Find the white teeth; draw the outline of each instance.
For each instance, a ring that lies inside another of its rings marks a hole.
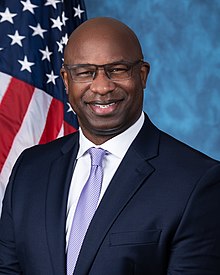
[[[113,105],[116,103],[112,103],[105,105],[95,104],[95,106],[96,106],[103,109],[108,108],[108,107]]]

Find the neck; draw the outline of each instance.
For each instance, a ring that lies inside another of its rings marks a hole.
[[[92,143],[96,145],[100,145],[104,143],[110,139],[114,137],[119,134],[115,134],[109,135],[110,134],[103,135],[99,135],[84,131],[83,132],[83,128],[82,131],[85,137],[92,142]]]

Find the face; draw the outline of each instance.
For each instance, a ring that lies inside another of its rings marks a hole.
[[[143,103],[143,89],[145,88],[148,71],[147,66],[140,63],[133,67],[132,71],[132,75],[130,79],[117,81],[113,81],[106,76],[104,70],[98,70],[96,76],[92,82],[84,83],[74,82],[71,77],[69,71],[61,71],[68,94],[70,104],[76,113],[78,118],[81,129],[86,137],[96,144],[100,144],[124,131],[134,123],[139,117],[142,111]],[[107,39],[103,36],[94,38],[87,37],[76,42],[72,48],[68,47],[68,52],[65,56],[65,64],[92,64],[101,65],[121,61],[126,61],[133,62],[140,59],[132,48],[130,50],[127,42],[122,39]]]

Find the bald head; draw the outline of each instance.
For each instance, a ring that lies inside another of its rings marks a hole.
[[[87,63],[91,63],[91,60],[88,60],[88,58],[92,58],[91,54],[93,54],[94,61],[98,57],[105,59],[116,59],[114,60],[103,60],[103,62],[107,63],[124,59],[128,61],[131,61],[143,58],[142,50],[139,42],[135,34],[128,26],[117,20],[112,18],[104,17],[101,17],[92,19],[86,21],[82,24],[72,33],[70,37],[67,45],[65,49],[64,55],[65,63],[73,64],[86,62]],[[108,55],[111,51],[111,56]]]

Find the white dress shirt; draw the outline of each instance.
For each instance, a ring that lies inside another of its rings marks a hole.
[[[144,114],[142,111],[140,118],[130,127],[125,131],[102,144],[98,146],[94,144],[86,138],[79,128],[79,149],[76,160],[76,163],[70,187],[67,206],[66,233],[66,244],[68,244],[69,236],[71,228],[72,222],[78,201],[82,190],[89,176],[91,164],[90,156],[87,150],[92,147],[101,148],[110,152],[103,158],[103,171],[104,169],[102,187],[100,196],[99,201],[100,202],[112,178],[115,173],[128,149],[140,130],[143,125],[144,121]]]

